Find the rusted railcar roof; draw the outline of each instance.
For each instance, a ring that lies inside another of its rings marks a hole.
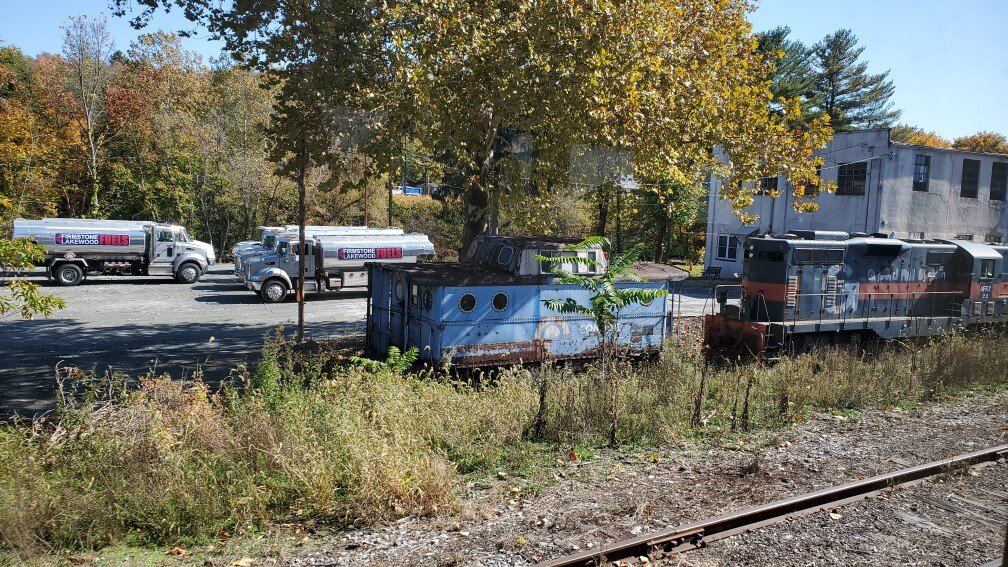
[[[550,275],[531,276],[517,276],[507,271],[473,267],[458,263],[435,262],[410,265],[398,265],[384,264],[383,268],[407,274],[416,283],[437,286],[452,286],[531,285],[549,284],[553,279]],[[631,266],[631,271],[649,281],[682,281],[688,277],[688,272],[672,266],[648,262],[637,262]]]
[[[666,280],[673,281],[681,281],[687,279],[689,276],[688,272],[679,268],[665,264],[650,262],[638,262],[630,265],[630,270],[637,275],[650,281]]]

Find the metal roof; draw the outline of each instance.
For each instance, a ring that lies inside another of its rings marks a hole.
[[[1001,259],[1002,255],[989,245],[971,241],[952,239],[950,240],[943,240],[943,242],[947,242],[955,245],[961,248],[976,259]]]
[[[394,265],[384,264],[383,268],[407,274],[414,282],[425,285],[457,287],[462,286],[525,285],[545,285],[553,282],[554,278],[550,275],[518,276],[505,270],[495,270],[455,263],[436,262],[438,263],[421,263],[413,265]],[[648,262],[639,262],[632,265],[629,270],[648,281],[681,281],[689,277],[687,272],[673,266]]]

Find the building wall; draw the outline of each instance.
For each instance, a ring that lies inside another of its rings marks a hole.
[[[1008,208],[1005,201],[990,200],[991,175],[994,162],[1008,162],[1008,156],[964,152],[894,144],[891,158],[886,165],[889,171],[886,177],[880,219],[880,232],[892,233],[901,238],[951,239],[961,235],[973,235],[973,240],[982,242],[990,238],[997,238],[999,242],[1004,242],[1008,233]],[[961,197],[963,159],[975,159],[980,161],[980,168],[977,198]],[[927,155],[931,157],[931,174],[927,192],[913,190],[913,174],[916,155]]]
[[[824,158],[820,176],[827,182],[837,182],[838,164],[867,161],[867,177],[864,195],[838,195],[824,192],[817,198],[820,208],[816,213],[802,213],[795,211],[792,205],[793,193],[785,177],[780,175],[777,182],[779,194],[776,198],[755,195],[753,205],[745,209],[746,213],[758,216],[758,222],[743,227],[728,202],[716,197],[722,182],[713,179],[708,199],[707,248],[705,254],[705,266],[721,267],[721,275],[741,274],[743,266],[741,246],[742,236],[753,232],[783,234],[791,230],[840,230],[848,232],[874,232],[878,230],[879,186],[884,171],[883,162],[889,151],[889,133],[887,129],[858,132],[838,133],[819,154]],[[716,246],[720,235],[738,234],[739,248],[734,260],[719,259]]]
[[[759,217],[753,225],[742,226],[729,203],[717,197],[721,187],[720,180],[712,179],[709,193],[705,267],[720,267],[723,277],[742,273],[743,265],[741,243],[747,234],[782,234],[794,230],[834,230],[838,231],[893,234],[900,238],[946,239],[971,234],[976,242],[996,237],[1002,242],[1008,241],[1008,205],[1003,201],[989,200],[993,162],[1008,162],[1008,156],[964,152],[890,143],[888,128],[856,132],[838,133],[818,155],[823,157],[821,176],[825,182],[837,182],[840,164],[862,162],[867,163],[867,176],[864,195],[821,194],[818,198],[819,210],[812,213],[795,212],[792,206],[793,191],[783,176],[778,177],[778,197],[754,196],[754,203],[744,211]],[[960,197],[963,158],[980,160],[978,195],[976,199]],[[914,163],[916,154],[931,155],[931,168],[928,192],[913,191]],[[734,235],[738,240],[735,259],[718,258],[718,241],[725,235]]]

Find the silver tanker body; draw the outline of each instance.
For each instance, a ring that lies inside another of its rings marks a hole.
[[[425,234],[412,234],[319,235],[306,239],[307,251],[305,265],[305,290],[315,292],[332,291],[350,287],[365,287],[367,283],[366,263],[416,263],[422,256],[435,254],[434,246]],[[249,289],[259,294],[265,302],[278,302],[284,300],[288,294],[298,287],[299,269],[298,241],[283,238],[278,241],[276,253],[253,259],[246,268],[246,284]]]
[[[353,269],[364,270],[364,263],[378,261],[384,263],[417,263],[419,256],[435,254],[434,246],[426,235],[415,233],[394,236],[378,237],[369,234],[364,238],[348,237],[318,236],[314,239],[321,258],[321,267],[326,271]]]
[[[295,224],[292,229],[289,224],[286,229],[268,233],[264,233],[261,245],[248,247],[240,251],[235,257],[235,275],[244,282],[249,274],[247,266],[250,261],[276,251],[277,241],[282,238],[295,239],[300,232]],[[307,225],[304,232],[309,238],[320,235],[400,235],[405,232],[400,228],[372,228],[364,226],[339,226]]]
[[[89,273],[96,273],[173,276],[180,282],[193,283],[215,263],[214,251],[209,244],[191,239],[183,226],[143,221],[98,220],[86,219],[48,219],[34,220],[16,219],[14,223],[13,237],[33,240],[46,248],[46,254],[41,266],[47,267],[47,275],[63,286],[79,285]]]

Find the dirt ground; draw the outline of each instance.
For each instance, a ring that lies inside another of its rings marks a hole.
[[[694,438],[662,450],[620,450],[572,460],[559,450],[555,466],[542,476],[524,478],[504,476],[470,481],[461,489],[459,508],[432,518],[406,518],[389,525],[344,530],[326,534],[289,527],[263,535],[253,543],[235,540],[216,546],[213,552],[189,557],[206,565],[229,565],[244,558],[258,565],[527,565],[609,542],[935,459],[1008,442],[1008,392],[1004,391],[914,408],[837,415],[819,414],[788,430],[714,442]],[[682,556],[668,564],[704,566],[729,565],[978,565],[1000,555],[1008,496],[1008,463],[1001,462],[966,474],[952,475],[828,512],[818,513],[713,544],[710,548]]]

